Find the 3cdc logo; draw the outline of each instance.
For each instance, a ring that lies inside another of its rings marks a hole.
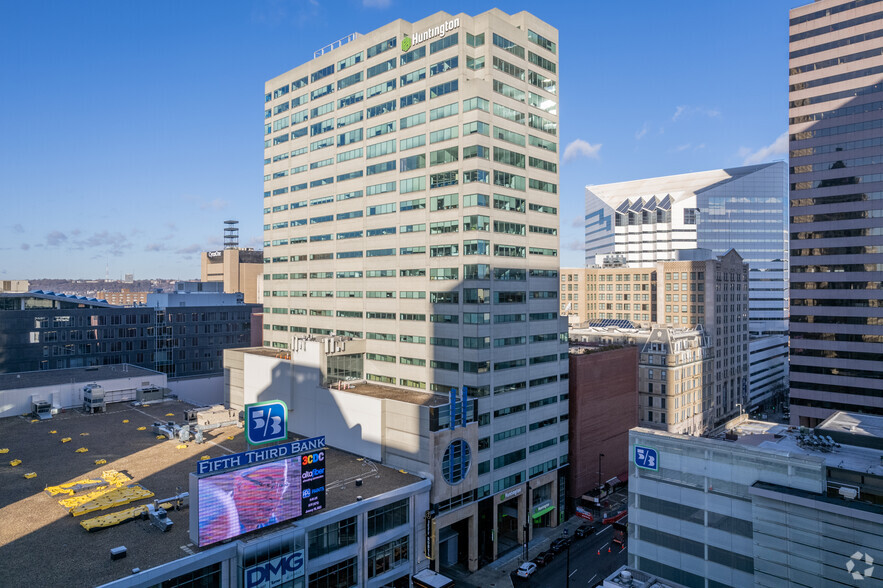
[[[277,557],[258,565],[245,569],[245,588],[269,588],[304,575],[304,551],[296,551],[296,552]]]

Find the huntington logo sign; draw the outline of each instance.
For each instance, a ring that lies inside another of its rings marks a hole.
[[[402,40],[401,47],[402,51],[406,52],[411,48],[427,40],[435,38],[444,38],[449,31],[459,28],[460,24],[459,18],[455,18],[435,27],[429,28],[422,32],[418,32],[412,36],[405,35]]]

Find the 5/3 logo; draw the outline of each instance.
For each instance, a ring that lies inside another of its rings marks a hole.
[[[287,418],[288,410],[286,404],[282,401],[279,400],[246,405],[246,435],[248,443],[255,445],[287,440]]]

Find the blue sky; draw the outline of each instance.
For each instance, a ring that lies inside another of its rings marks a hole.
[[[260,247],[262,238],[263,82],[311,59],[313,51],[353,32],[367,33],[397,18],[415,21],[437,12],[477,14],[496,6],[509,13],[527,10],[560,29],[561,265],[582,266],[583,186],[783,159],[787,156],[787,10],[809,2],[802,0],[635,2],[566,1],[532,2],[356,0],[85,2],[1,1],[0,6],[0,241],[0,278],[97,278],[134,273],[137,278],[193,278],[199,275],[199,251],[220,246],[225,218],[240,220],[241,245]]]

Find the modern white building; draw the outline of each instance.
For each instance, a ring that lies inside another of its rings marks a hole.
[[[448,405],[452,388],[478,402],[467,426],[450,431],[465,444],[451,454],[467,476],[434,479],[434,497],[452,496],[432,505],[440,518],[439,539],[459,535],[463,564],[474,570],[480,557],[489,558],[523,541],[527,523],[556,525],[563,516],[563,467],[567,461],[567,323],[558,316],[558,31],[524,11],[511,16],[497,9],[475,16],[438,13],[413,24],[399,19],[366,35],[351,35],[316,52],[311,60],[266,82],[264,201],[264,347],[292,365],[292,374],[308,373],[309,389],[359,381],[386,399],[422,394]],[[363,450],[391,439],[370,437],[374,408],[346,422]],[[241,387],[254,390],[250,380],[277,384],[272,367],[245,357]],[[331,420],[358,404],[342,407],[342,395],[317,415]],[[399,463],[393,455],[380,448],[386,463]],[[459,434],[475,430],[475,441]]]
[[[749,265],[749,302],[750,362],[749,405],[758,406],[784,393],[788,382],[788,224],[787,169],[784,161],[764,164],[586,187],[586,266],[592,266],[611,253],[623,258],[628,266],[637,267],[678,258],[678,251],[700,248],[709,249],[717,256],[735,248]]]
[[[695,588],[717,588],[723,586],[755,586],[767,588],[881,585],[868,563],[883,554],[883,421],[882,417],[838,412],[814,429],[744,420],[728,436],[728,440],[692,437],[640,428],[630,431],[629,504],[629,567]]]

